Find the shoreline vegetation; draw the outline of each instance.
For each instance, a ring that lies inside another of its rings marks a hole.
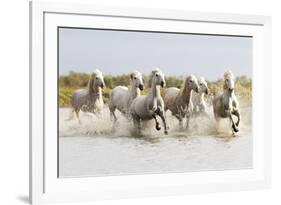
[[[88,82],[90,75],[89,73],[83,73],[71,71],[67,75],[63,75],[59,76],[59,107],[70,107],[70,100],[72,95],[75,90],[87,87]],[[252,80],[246,76],[242,75],[243,76],[236,76],[235,81],[235,93],[241,106],[250,106],[252,103]],[[119,75],[104,75],[104,81],[106,86],[103,90],[103,98],[106,105],[108,101],[113,88],[119,85],[128,86],[130,78],[128,74],[123,74]],[[182,84],[183,84],[184,76],[165,76],[166,82],[166,87],[174,87],[181,88]],[[211,94],[213,95],[222,91],[222,85],[223,82],[222,77],[215,81],[208,81],[207,75],[205,77]],[[147,84],[148,80],[148,75],[143,75],[143,78],[145,85],[144,91],[142,91],[142,94],[146,94],[148,92],[148,88]],[[211,99],[210,94],[207,98],[207,102],[211,104]]]

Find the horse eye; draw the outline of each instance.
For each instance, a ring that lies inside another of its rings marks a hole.
[[[198,85],[202,86],[204,84],[201,83]]]
[[[96,81],[98,78],[99,77],[96,77]]]
[[[157,78],[159,75],[160,74],[156,74]]]
[[[133,78],[136,79],[136,77]]]

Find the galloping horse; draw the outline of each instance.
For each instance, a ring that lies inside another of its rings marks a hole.
[[[241,117],[239,108],[239,104],[234,92],[234,88],[235,84],[234,77],[233,73],[230,71],[225,71],[224,76],[223,93],[215,97],[213,101],[213,109],[215,118],[218,124],[219,119],[222,118],[229,118],[232,128],[232,132],[238,132],[239,130],[238,128]],[[235,123],[232,115],[235,115],[237,118],[237,122]]]
[[[150,76],[149,84],[151,84],[151,88],[148,95],[146,96],[139,96],[134,99],[131,105],[130,110],[131,115],[133,119],[134,124],[139,133],[141,132],[141,121],[145,121],[149,120],[154,119],[156,124],[156,129],[160,131],[161,127],[156,117],[158,115],[162,119],[164,126],[164,133],[168,135],[166,117],[164,111],[164,103],[160,93],[160,87],[164,88],[166,84],[164,76],[160,69],[156,69],[154,70],[153,70]]]

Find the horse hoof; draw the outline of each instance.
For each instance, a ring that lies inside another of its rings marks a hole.
[[[156,130],[159,130],[157,131],[161,130],[161,126],[158,124],[156,124]]]
[[[166,129],[164,132],[165,135],[168,135],[168,131]]]
[[[234,131],[235,132],[239,132],[239,129],[235,126],[233,125],[232,127]]]

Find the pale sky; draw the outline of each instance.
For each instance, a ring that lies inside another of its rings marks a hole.
[[[153,68],[158,67],[163,71],[166,76],[186,76],[193,73],[197,76],[203,76],[208,80],[215,80],[221,77],[224,71],[228,69],[232,70],[235,76],[241,75],[252,76],[252,38],[248,37],[183,34],[158,33],[134,31],[119,31],[105,30],[66,28],[60,28],[59,33],[59,71],[60,75],[66,74],[70,71],[83,72],[89,73],[97,69],[101,70],[105,76],[107,74],[117,75],[130,73],[132,71],[137,70],[148,75]]]

